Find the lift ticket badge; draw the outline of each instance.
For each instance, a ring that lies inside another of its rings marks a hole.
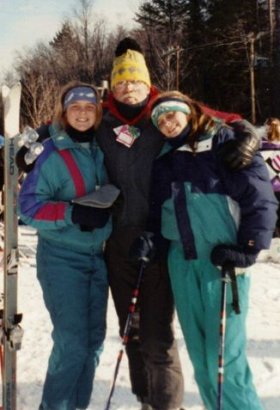
[[[116,140],[124,145],[128,147],[131,147],[135,141],[140,135],[140,130],[134,126],[130,126],[126,124],[127,125],[122,125],[116,128],[114,128],[114,131],[117,136]]]

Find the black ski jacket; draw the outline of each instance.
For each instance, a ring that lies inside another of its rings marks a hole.
[[[107,106],[104,107],[103,119],[96,133],[96,137],[99,145],[104,153],[105,163],[108,173],[110,181],[121,190],[121,194],[113,209],[113,229],[131,226],[145,229],[149,208],[149,195],[151,174],[153,162],[159,153],[164,141],[158,130],[152,124],[147,115],[148,103],[144,108],[138,117],[128,121],[119,114],[114,104],[114,100],[109,98]],[[127,147],[122,143],[117,141],[117,128],[123,125],[127,125],[135,127],[139,133],[131,147]]]

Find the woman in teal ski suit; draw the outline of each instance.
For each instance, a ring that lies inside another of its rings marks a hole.
[[[215,410],[217,406],[217,388],[221,287],[221,274],[220,267],[229,262],[240,268],[243,273],[237,276],[241,314],[235,314],[231,305],[233,297],[229,286],[227,290],[227,310],[223,396],[223,409],[228,410],[261,410],[262,408],[253,385],[251,372],[246,357],[246,335],[245,324],[248,307],[249,275],[247,267],[253,264],[260,250],[269,247],[275,224],[277,204],[273,193],[264,162],[259,155],[255,156],[250,166],[238,171],[228,170],[220,156],[220,150],[225,142],[233,138],[232,130],[204,113],[198,104],[178,92],[168,92],[158,97],[152,106],[151,118],[154,124],[165,136],[166,142],[161,154],[155,162],[153,172],[153,182],[151,188],[151,204],[150,227],[155,232],[156,244],[162,242],[161,235],[169,241],[168,266],[178,315],[191,361],[194,367],[195,377],[204,404],[208,410]]]
[[[107,181],[103,160],[103,155],[94,138],[95,129],[101,120],[101,107],[98,94],[95,88],[87,84],[75,82],[64,87],[61,93],[54,122],[50,128],[51,137],[43,143],[45,149],[24,181],[19,196],[19,214],[23,222],[36,228],[38,232],[37,263],[37,274],[43,293],[45,304],[49,312],[53,326],[52,336],[53,346],[49,361],[40,410],[65,410],[86,409],[90,401],[94,376],[104,341],[108,288],[107,273],[103,258],[103,245],[111,231],[111,223],[108,209],[99,209],[71,203],[74,198],[83,196],[97,189]]]

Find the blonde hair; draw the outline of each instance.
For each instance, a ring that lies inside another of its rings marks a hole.
[[[153,108],[163,100],[174,99],[180,100],[188,105],[190,109],[190,114],[186,114],[189,119],[189,123],[191,127],[190,133],[188,139],[188,143],[193,150],[195,150],[197,138],[201,133],[209,132],[210,129],[214,127],[215,123],[214,119],[209,115],[203,112],[202,106],[199,102],[180,92],[175,90],[171,91],[162,92],[151,101],[150,112],[154,109]]]
[[[280,119],[273,117],[271,117],[266,120],[265,125],[266,125],[268,130],[267,133],[267,139],[270,141],[280,141]]]
[[[102,111],[101,98],[99,92],[96,87],[91,84],[86,83],[78,81],[71,81],[62,87],[56,104],[54,117],[53,122],[63,130],[68,124],[66,116],[66,112],[64,108],[64,100],[67,93],[72,89],[78,87],[87,87],[91,88],[94,92],[96,96],[97,100],[96,109],[96,119],[93,129],[97,129],[101,121],[102,117]]]

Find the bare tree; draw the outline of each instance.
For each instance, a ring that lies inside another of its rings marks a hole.
[[[109,80],[116,43],[127,33],[121,26],[114,32],[109,32],[103,19],[94,19],[92,15],[93,0],[78,0],[71,16],[63,21],[60,28],[49,43],[41,43],[29,50],[21,50],[14,64],[17,78],[21,79],[23,85],[22,104],[22,125],[28,124],[35,127],[51,119],[53,115],[54,102],[61,86],[74,79],[101,85],[102,80]]]
[[[57,94],[59,88],[59,84],[52,71],[50,68],[50,55],[49,48],[43,44],[38,44],[37,48],[33,50],[32,55],[30,52],[25,56],[18,55],[17,65],[16,69],[23,85],[21,104],[21,111],[22,123],[23,125],[27,124],[34,127],[46,122],[52,118],[53,114],[54,104]]]
[[[39,77],[34,74],[36,73],[31,73],[27,81],[23,83],[24,87],[23,89],[22,102],[22,113],[23,121],[34,127],[38,127],[41,123],[46,123],[52,119],[53,115],[54,102],[55,100],[58,87],[55,79],[49,79],[46,87],[46,80],[41,74]]]
[[[73,15],[75,19],[75,25],[76,29],[81,41],[80,60],[79,68],[84,77],[83,80],[91,80],[92,68],[90,58],[91,55],[90,48],[91,29],[93,21],[93,16],[92,9],[94,0],[78,0],[77,5],[73,10]]]

